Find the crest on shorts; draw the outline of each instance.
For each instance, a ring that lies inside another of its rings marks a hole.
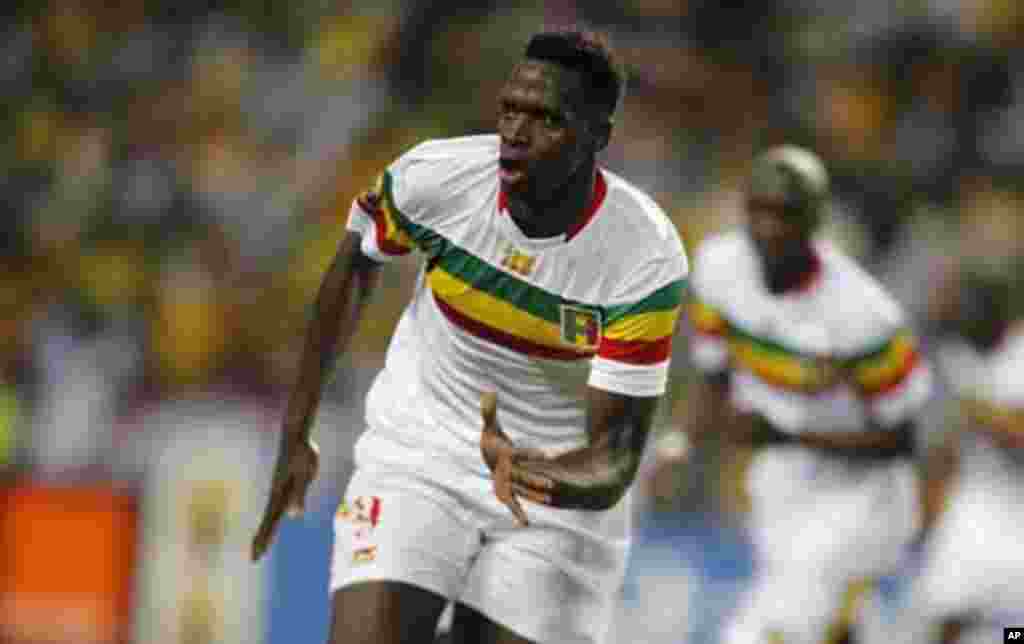
[[[561,305],[561,329],[562,341],[580,349],[589,350],[596,350],[600,341],[601,331],[600,318],[598,312],[580,307],[568,305]]]
[[[370,546],[359,548],[353,551],[352,562],[354,564],[360,564],[372,562],[376,559],[378,549],[376,545],[370,545]]]
[[[375,496],[358,496],[348,500],[343,500],[339,507],[336,518],[352,524],[352,564],[359,564],[368,563],[376,559],[378,547],[373,538],[374,529],[380,521],[382,505],[380,497]]]
[[[337,518],[357,524],[367,525],[374,528],[378,523],[380,519],[381,507],[381,501],[379,497],[375,496],[359,496],[353,498],[350,503],[346,500],[341,501],[337,514]]]

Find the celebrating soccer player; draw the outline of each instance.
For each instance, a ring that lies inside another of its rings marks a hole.
[[[596,155],[607,145],[624,81],[605,40],[586,32],[559,32],[534,35],[500,94],[497,134],[427,141],[400,156],[352,206],[347,235],[321,286],[297,382],[284,419],[282,442],[267,511],[253,544],[256,559],[267,549],[281,513],[300,507],[319,458],[308,437],[325,375],[351,337],[376,280],[378,263],[417,250],[424,260],[416,290],[393,335],[385,364],[367,397],[367,426],[355,447],[356,470],[337,515],[332,583],[334,644],[429,643],[446,601],[456,603],[452,638],[464,643],[576,643],[601,641],[623,573],[629,529],[627,498],[658,400],[665,390],[672,338],[682,300],[687,261],[675,228],[652,199],[622,178],[596,165]]]

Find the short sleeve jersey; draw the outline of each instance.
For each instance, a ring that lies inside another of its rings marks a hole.
[[[370,432],[413,445],[462,454],[465,461],[479,468],[480,395],[487,390],[499,393],[499,418],[505,431],[520,444],[553,449],[577,447],[585,442],[585,393],[587,386],[630,396],[658,396],[665,390],[673,336],[682,304],[689,265],[675,227],[651,198],[613,173],[599,168],[588,207],[568,233],[542,240],[525,236],[507,212],[507,203],[498,178],[498,137],[490,135],[428,141],[410,150],[385,169],[376,186],[354,200],[347,227],[361,235],[363,254],[382,261],[416,251],[425,259],[416,290],[393,335],[385,365],[366,400]]]
[[[911,418],[925,403],[931,391],[931,372],[918,353],[918,343],[899,306],[884,292],[880,285],[852,260],[826,241],[815,241],[815,270],[801,287],[776,296],[766,288],[759,256],[744,229],[709,238],[699,247],[695,257],[691,299],[687,305],[692,328],[691,355],[698,368],[708,372],[730,372],[731,398],[738,408],[760,414],[783,432],[864,430],[869,420],[889,428]]]

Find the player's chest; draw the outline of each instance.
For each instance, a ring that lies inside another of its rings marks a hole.
[[[601,271],[582,270],[576,249],[564,244],[527,244],[503,233],[500,227],[487,225],[450,232],[432,253],[427,266],[425,283],[448,320],[467,331],[523,353],[540,357],[571,360],[593,356],[596,351],[602,332],[604,312],[599,299]]]
[[[798,297],[778,297],[756,289],[748,289],[734,295],[725,313],[729,321],[728,343],[731,359],[736,366],[751,372],[771,384],[790,389],[813,393],[836,386],[843,380],[843,355],[849,355],[849,334],[836,303],[821,294],[811,294]]]

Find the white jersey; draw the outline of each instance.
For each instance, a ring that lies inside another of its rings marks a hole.
[[[507,212],[498,176],[498,136],[488,135],[429,141],[412,149],[389,166],[375,187],[353,203],[348,228],[361,234],[363,253],[380,261],[419,249],[426,259],[413,297],[395,329],[384,366],[367,397],[368,429],[356,445],[356,462],[386,462],[440,471],[450,467],[489,477],[479,451],[481,393],[497,391],[499,423],[515,443],[556,452],[586,445],[585,394],[587,386],[633,396],[656,396],[665,392],[671,345],[688,269],[683,247],[673,224],[650,198],[615,174],[599,168],[592,198],[584,217],[568,233],[544,240],[525,236]]]
[[[1024,619],[1024,561],[1019,554],[1024,532],[1024,453],[997,445],[981,431],[966,432],[961,439],[960,460],[951,495],[926,548],[926,562],[916,587],[915,600],[926,617],[937,618],[971,616],[981,621],[963,641],[992,641],[991,637],[1000,637],[1001,626],[1020,625]],[[944,345],[939,353],[939,364],[959,398],[973,403],[965,407],[968,428],[992,421],[992,416],[1024,418],[1024,326],[1018,324],[994,351],[982,354],[962,343]]]
[[[925,403],[931,388],[930,372],[919,358],[916,341],[900,308],[864,270],[826,241],[815,242],[816,270],[801,288],[776,296],[765,287],[760,259],[748,235],[740,230],[709,239],[702,244],[695,257],[691,314],[694,330],[691,353],[698,367],[706,371],[731,371],[731,398],[738,409],[759,413],[780,431],[792,433],[863,430],[870,420],[883,427],[893,427],[911,418]]]
[[[710,238],[700,246],[695,258],[690,316],[693,324],[692,357],[700,370],[729,374],[731,402],[738,410],[758,414],[780,431],[788,434],[867,431],[873,424],[892,429],[910,419],[923,406],[930,392],[931,378],[899,307],[868,274],[828,242],[814,242],[815,269],[801,287],[779,295],[767,290],[759,256],[748,234],[742,230]],[[723,632],[724,643],[764,642],[766,632],[784,633],[786,641],[819,642],[837,616],[849,582],[872,577],[894,568],[918,526],[917,486],[912,464],[906,459],[856,460],[792,443],[756,450],[745,477],[750,503],[748,522],[758,572],[748,594]]]

